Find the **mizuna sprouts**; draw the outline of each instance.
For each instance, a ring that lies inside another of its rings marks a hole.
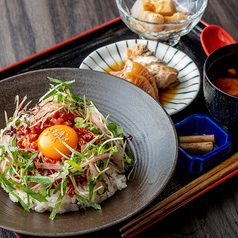
[[[64,82],[53,78],[49,78],[52,83],[48,92],[40,98],[39,102],[35,107],[28,109],[29,103],[24,106],[26,100],[25,96],[20,104],[18,95],[15,100],[16,106],[15,112],[12,117],[8,118],[5,112],[6,127],[1,130],[0,139],[0,181],[3,187],[10,195],[19,201],[27,212],[36,203],[46,204],[52,196],[56,194],[58,196],[54,206],[51,210],[50,219],[54,219],[60,208],[62,202],[65,196],[75,200],[77,204],[83,208],[90,206],[96,209],[101,209],[100,205],[94,201],[96,196],[103,196],[108,190],[113,178],[112,173],[123,174],[135,164],[126,151],[126,139],[123,134],[123,129],[114,123],[108,123],[106,118],[102,115],[94,104],[86,97],[77,97],[69,86],[75,82],[71,81]],[[38,139],[41,133],[46,129],[54,125],[61,125],[61,123],[74,129],[78,136],[78,144],[74,149],[67,144],[67,139],[61,138],[61,133],[54,133],[54,140],[58,140],[68,149],[69,153],[62,153],[61,149],[52,147],[55,153],[59,153],[59,159],[53,159],[44,155],[38,148]],[[28,199],[21,198],[22,192]]]

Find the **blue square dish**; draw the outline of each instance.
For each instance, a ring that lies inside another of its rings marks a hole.
[[[229,156],[231,148],[231,137],[229,133],[228,133],[220,126],[213,120],[208,116],[199,114],[195,114],[191,116],[176,124],[175,125],[178,137],[180,136],[197,135],[201,135],[208,134],[206,135],[214,134],[215,138],[215,142],[213,151],[201,156],[197,155],[192,155],[190,154],[180,147],[179,146],[178,160],[178,164],[190,173],[200,174],[208,170],[221,162]]]

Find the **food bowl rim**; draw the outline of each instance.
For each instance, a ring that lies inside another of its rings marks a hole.
[[[238,99],[238,96],[235,96],[227,93],[221,90],[221,89],[214,85],[210,79],[210,77],[208,77],[206,68],[207,62],[212,56],[222,49],[230,47],[232,45],[237,45],[238,43],[234,43],[234,44],[227,45],[220,48],[219,48],[211,53],[206,59],[204,63],[203,70],[204,74],[203,75],[204,81],[207,80],[210,85],[218,91],[223,94],[227,96],[228,97],[235,99]],[[238,53],[238,51],[236,52],[229,53],[225,55],[221,55],[223,56],[217,58],[216,60],[217,60],[224,57],[229,56],[231,54]]]

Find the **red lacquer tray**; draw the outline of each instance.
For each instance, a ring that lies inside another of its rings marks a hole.
[[[129,30],[119,18],[118,18],[77,36],[39,53],[27,58],[7,67],[0,69],[0,80],[29,71],[34,70],[48,68],[73,67],[78,68],[87,55],[99,48],[118,41],[138,38],[138,36]],[[206,23],[202,21],[187,35],[182,37],[179,43],[175,47],[188,55],[195,63],[199,69],[202,82],[203,71],[203,67],[206,57],[200,42],[200,35]],[[198,177],[199,175],[190,174],[186,172],[178,166],[171,180],[163,191],[151,205],[152,206],[170,195],[186,185]],[[201,82],[201,88],[197,97],[187,108],[176,114],[171,116],[174,123],[180,122],[182,120],[195,113],[204,114],[209,114],[206,108],[203,97],[202,84]],[[201,191],[150,223],[141,228],[138,232],[157,222],[169,214],[221,183],[236,174],[237,174],[238,170],[237,170]],[[98,237],[101,235],[106,238],[113,237],[121,237],[121,234],[118,229],[129,221],[126,221],[121,224],[116,225],[113,227],[107,228],[94,234],[87,235],[86,237]],[[23,234],[14,233],[16,237],[23,238],[30,237]],[[233,144],[236,145],[236,138],[234,138]]]

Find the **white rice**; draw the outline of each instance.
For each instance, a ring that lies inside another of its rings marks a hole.
[[[115,170],[109,169],[106,173],[111,175],[109,177],[104,175],[103,179],[107,182],[108,187],[106,192],[100,195],[94,191],[93,200],[91,200],[95,203],[100,203],[110,197],[114,195],[117,190],[121,190],[127,187],[126,182],[127,180],[125,174],[118,174]],[[40,202],[30,197],[30,201],[29,208],[36,211],[41,213],[47,211],[52,211],[55,205],[60,193],[60,191],[53,195],[53,188],[51,191],[51,197],[47,196],[46,198],[49,202]],[[62,214],[66,212],[73,211],[77,211],[82,207],[75,196],[71,197],[67,194],[67,189],[66,193],[63,198],[60,206],[57,213]],[[17,195],[28,205],[27,195],[25,192],[19,189],[12,191]],[[85,191],[84,193],[80,187],[81,192],[78,194],[81,196],[88,199],[88,193]],[[10,199],[14,202],[18,202],[18,199],[9,193]],[[1,183],[2,188],[7,192],[9,191]],[[100,194],[105,189],[103,188],[98,191]],[[86,207],[88,205],[82,204]]]

